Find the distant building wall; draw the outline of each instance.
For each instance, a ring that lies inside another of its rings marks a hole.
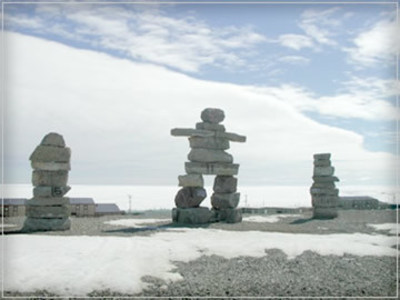
[[[376,209],[383,209],[390,208],[390,205],[386,203],[380,201],[376,199],[369,196],[350,196],[346,197],[339,197],[339,208],[342,209],[357,209],[361,210]]]
[[[3,202],[0,202],[0,215],[6,217],[10,217],[25,216],[25,205],[26,199],[22,198],[16,198],[14,199],[3,199]]]

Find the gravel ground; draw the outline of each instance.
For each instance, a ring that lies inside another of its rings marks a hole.
[[[344,256],[322,256],[311,251],[307,251],[293,259],[288,259],[281,250],[271,249],[266,251],[266,256],[260,258],[242,257],[227,259],[217,256],[203,256],[196,260],[185,263],[177,261],[175,271],[183,276],[184,280],[172,283],[148,276],[141,279],[150,285],[139,295],[126,295],[113,291],[94,291],[87,296],[99,298],[140,296],[148,298],[159,297],[226,297],[231,298],[248,296],[253,297],[318,297],[322,296],[335,297],[396,297],[396,257],[363,256],[363,257],[345,254]],[[252,230],[278,232],[322,234],[339,233],[375,233],[391,235],[386,231],[377,231],[366,224],[396,223],[396,211],[392,210],[358,211],[340,211],[339,218],[332,220],[311,220],[311,212],[282,219],[275,223],[262,223],[244,222],[237,224],[216,223],[199,227],[239,231],[248,231]],[[148,235],[174,227],[182,227],[166,221],[140,228],[129,228],[103,224],[107,221],[125,218],[170,218],[170,211],[149,212],[138,215],[111,216],[95,218],[72,218],[72,227],[70,231],[60,232],[32,233],[36,234],[61,235],[86,235],[125,236]],[[16,227],[6,227],[5,231],[11,234],[22,226],[23,218],[8,218],[4,224],[14,224]],[[36,291],[30,294],[39,298],[56,296],[43,291]],[[22,293],[5,293],[5,296],[25,296]]]

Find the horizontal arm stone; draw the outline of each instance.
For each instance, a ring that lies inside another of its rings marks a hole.
[[[239,134],[227,132],[216,132],[215,135],[218,138],[222,138],[226,139],[230,141],[237,142],[246,142],[246,136],[239,135]]]
[[[207,130],[194,129],[188,128],[176,128],[171,130],[171,135],[174,136],[193,136],[206,137],[210,137],[215,136],[215,132]]]

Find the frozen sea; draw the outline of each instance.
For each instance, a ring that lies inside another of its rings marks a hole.
[[[174,199],[179,187],[175,186],[149,186],[121,185],[87,185],[71,184],[72,188],[67,195],[69,197],[88,197],[93,198],[96,203],[116,203],[121,210],[129,210],[129,198],[131,198],[131,207],[132,211],[148,210],[153,209],[170,209],[174,206]],[[307,207],[311,206],[311,198],[309,192],[309,186],[239,186],[237,191],[241,193],[240,207],[262,207],[266,206],[275,207]],[[385,186],[348,186],[342,187],[338,186],[340,192],[340,196],[370,196],[382,201],[390,203],[399,203],[395,196],[396,192],[395,187]],[[2,194],[3,198],[32,198],[32,185],[28,184],[6,184],[2,186]],[[206,187],[208,196],[201,205],[210,207],[210,197],[212,193],[212,185]]]

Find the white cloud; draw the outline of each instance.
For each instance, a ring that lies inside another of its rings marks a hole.
[[[369,117],[388,108],[379,101],[372,109],[367,105],[354,105],[350,111],[348,100],[339,101],[346,107],[335,106],[327,97],[319,99],[302,89],[286,85],[261,89],[230,84],[199,80],[153,65],[136,63],[89,51],[75,49],[56,43],[17,34],[8,33],[5,37],[8,62],[6,72],[7,87],[5,111],[5,155],[11,159],[6,161],[6,178],[13,178],[19,168],[25,167],[19,174],[28,181],[30,177],[28,158],[31,152],[47,132],[54,131],[62,133],[72,150],[73,167],[70,178],[76,183],[91,183],[95,182],[127,184],[160,183],[175,184],[177,175],[184,173],[183,165],[189,150],[187,139],[170,137],[170,129],[177,127],[193,127],[199,120],[200,112],[206,107],[220,107],[226,111],[225,125],[228,130],[249,136],[246,144],[232,143],[229,151],[241,165],[241,184],[252,184],[309,182],[309,170],[313,152],[332,152],[336,159],[349,163],[344,165],[344,170],[349,170],[347,180],[354,181],[362,177],[371,177],[371,182],[377,184],[393,178],[394,156],[389,154],[368,152],[363,147],[363,138],[359,135],[349,131],[322,125],[307,118],[298,111],[306,109],[315,109],[339,116],[341,110],[359,116]]]
[[[303,35],[295,34],[284,34],[279,36],[278,41],[281,45],[290,48],[297,50],[299,50],[303,48],[310,48],[314,46],[314,44],[311,38],[307,36]]]
[[[301,65],[307,65],[310,61],[311,60],[303,56],[283,56],[278,59],[279,61],[292,64]]]
[[[396,21],[383,20],[376,23],[372,26],[356,36],[353,41],[355,47],[342,49],[349,54],[350,63],[351,62],[359,66],[371,66],[376,64],[389,62],[395,64],[396,56],[400,48],[400,32],[399,27]]]
[[[205,65],[240,66],[246,62],[240,52],[250,50],[256,45],[265,41],[265,37],[257,33],[251,27],[211,27],[204,22],[193,17],[179,18],[174,18],[166,16],[155,7],[150,6],[148,9],[132,10],[127,11],[117,6],[80,5],[78,10],[74,5],[55,6],[54,5],[38,5],[35,15],[16,13],[6,15],[6,25],[34,30],[40,34],[54,34],[71,41],[76,41],[102,49],[117,51],[133,59],[160,64],[187,72],[197,72]],[[58,20],[54,27],[54,19]],[[31,27],[32,22],[35,26]]]

